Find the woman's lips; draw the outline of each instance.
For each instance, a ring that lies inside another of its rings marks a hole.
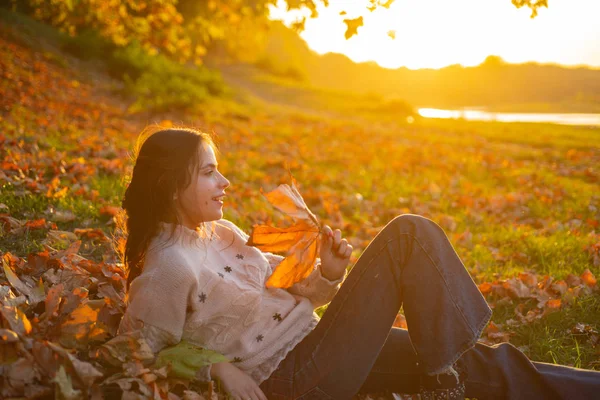
[[[223,202],[223,197],[224,199],[225,195],[220,195],[222,196],[213,197],[212,200],[220,204],[221,205],[225,204]]]

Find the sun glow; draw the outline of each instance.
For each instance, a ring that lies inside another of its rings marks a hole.
[[[551,2],[548,9],[540,9],[538,18],[530,19],[530,9],[516,9],[509,0],[396,0],[389,9],[379,8],[373,12],[366,11],[367,0],[331,1],[329,7],[318,6],[319,17],[315,19],[307,18],[305,28],[301,36],[314,51],[321,54],[332,52],[345,54],[356,62],[372,60],[385,67],[394,68],[405,66],[412,69],[423,68],[439,68],[453,64],[468,66],[477,65],[490,55],[497,55],[512,63],[531,61],[569,65],[584,65],[600,66],[600,26],[597,22],[597,17],[600,13],[600,3],[596,0],[559,0]],[[309,13],[305,11],[288,12],[281,0],[277,7],[271,8],[271,18],[283,20],[286,25]],[[364,15],[364,26],[358,29],[359,34],[348,40],[343,39],[346,26],[343,22],[344,18],[355,18]],[[388,35],[388,31],[396,31],[395,40]],[[339,16],[342,11],[346,12],[346,16]]]

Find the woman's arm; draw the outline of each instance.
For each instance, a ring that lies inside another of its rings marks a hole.
[[[224,387],[227,393],[235,399],[240,399],[263,400],[267,400],[267,398],[258,385],[249,375],[232,364],[227,362],[220,363],[216,363],[212,365],[211,378],[220,380]]]
[[[129,292],[129,302],[124,316],[119,327],[119,334],[138,330],[155,355],[166,347],[175,345],[181,341],[188,303],[190,297],[197,283],[196,275],[188,268],[174,265],[161,265],[149,273],[140,275],[132,282]],[[200,368],[196,375],[197,380],[204,382],[210,382],[210,366]]]

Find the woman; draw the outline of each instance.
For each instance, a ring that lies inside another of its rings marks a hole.
[[[392,220],[373,240],[346,277],[346,272],[352,248],[338,230],[323,226],[321,255],[307,278],[288,289],[266,288],[264,283],[282,258],[246,245],[248,236],[232,223],[223,219],[223,200],[230,183],[219,171],[214,144],[209,136],[192,129],[167,129],[143,132],[130,184],[122,202],[128,216],[125,262],[129,269],[128,307],[119,329],[120,333],[139,329],[155,352],[183,339],[225,355],[232,362],[218,363],[200,370],[196,376],[201,382],[218,378],[233,399],[349,399],[360,391],[370,392],[387,390],[400,393],[420,393],[422,399],[454,399],[463,397],[526,399],[590,398],[600,392],[600,373],[529,361],[520,351],[508,343],[490,347],[476,342],[492,313],[440,227],[428,219],[414,215],[402,215]],[[404,309],[410,331],[391,327],[400,307]],[[320,321],[313,309],[332,301]]]

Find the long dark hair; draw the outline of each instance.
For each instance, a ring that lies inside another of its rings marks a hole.
[[[191,182],[193,172],[202,162],[198,156],[198,150],[201,144],[207,143],[216,150],[214,143],[210,135],[192,128],[172,128],[148,127],[140,134],[134,151],[135,163],[130,182],[125,193],[122,206],[126,213],[124,230],[127,237],[123,251],[123,260],[127,275],[127,289],[135,277],[141,274],[145,256],[152,238],[158,234],[161,222],[181,223],[175,209],[174,195],[187,187]]]

